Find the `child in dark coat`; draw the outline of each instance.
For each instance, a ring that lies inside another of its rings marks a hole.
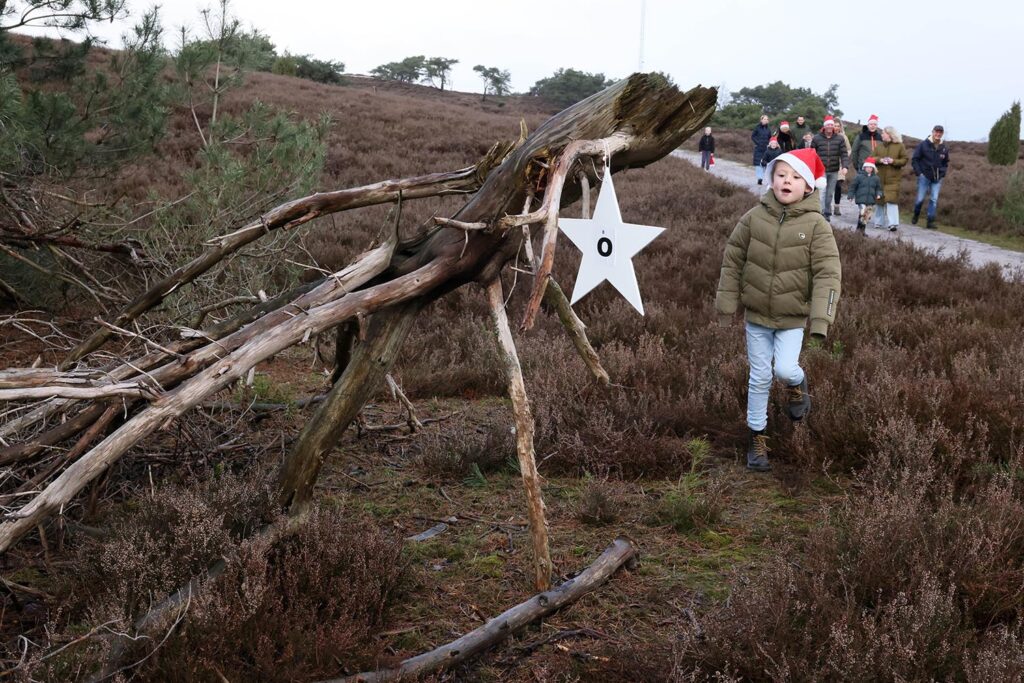
[[[769,141],[768,146],[761,160],[761,166],[765,168],[780,155],[786,151],[781,147],[776,136],[772,136]]]
[[[874,157],[866,157],[862,169],[851,183],[848,192],[848,198],[854,201],[858,206],[860,210],[857,226],[858,231],[864,232],[868,221],[872,218],[876,204],[882,197],[882,184],[875,170],[877,170]]]

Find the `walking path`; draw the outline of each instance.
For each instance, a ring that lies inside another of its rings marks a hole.
[[[966,252],[970,263],[976,268],[995,263],[1000,266],[1005,276],[1019,269],[1024,273],[1024,253],[1004,249],[978,241],[960,238],[952,235],[902,223],[896,233],[868,227],[866,233],[869,237],[892,241],[903,241],[936,253],[953,256],[962,250]],[[717,159],[710,173],[738,186],[743,187],[758,195],[767,188],[757,185],[755,171],[753,165]],[[852,231],[856,228],[857,206],[844,197],[841,205],[842,215],[832,217],[832,227]],[[700,153],[677,149],[672,155],[690,162],[699,167],[700,163]]]

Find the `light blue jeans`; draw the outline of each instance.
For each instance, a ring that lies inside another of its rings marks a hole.
[[[898,204],[894,203],[886,203],[877,207],[874,216],[874,227],[879,228],[886,228],[892,226],[899,226],[899,215]]]
[[[918,186],[914,209],[914,213],[919,215],[926,196],[930,194],[930,202],[927,211],[927,217],[930,221],[935,219],[939,194],[943,180],[933,181],[923,174],[918,176]]]
[[[804,378],[804,372],[798,362],[803,340],[804,328],[779,330],[765,327],[746,321],[746,335],[749,366],[747,425],[754,431],[764,430],[767,425],[767,409],[774,368],[774,376],[788,386],[800,384]]]
[[[764,179],[765,171],[765,167],[758,164],[755,165],[756,173],[756,177],[758,181],[762,181]]]
[[[821,195],[821,199],[822,213],[826,219],[830,218],[832,214],[833,199],[835,194],[837,184],[839,180],[839,171],[834,172],[826,172],[825,176],[827,183],[826,187]]]

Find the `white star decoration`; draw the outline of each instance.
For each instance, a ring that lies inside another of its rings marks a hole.
[[[643,316],[644,310],[634,269],[631,259],[664,230],[663,228],[623,223],[621,217],[610,171],[606,164],[604,177],[592,219],[559,218],[559,226],[564,234],[579,248],[583,255],[570,303],[574,304],[585,295],[606,280],[616,288],[622,295]]]

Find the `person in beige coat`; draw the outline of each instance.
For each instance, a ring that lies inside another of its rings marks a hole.
[[[883,189],[884,203],[875,214],[874,227],[881,229],[887,228],[894,233],[900,224],[898,202],[902,169],[910,162],[901,136],[893,126],[886,126],[882,133],[882,143],[876,146],[876,164]]]
[[[765,171],[770,187],[756,207],[744,214],[727,241],[715,300],[720,324],[729,326],[741,305],[744,311],[747,351],[750,368],[748,387],[747,424],[750,430],[746,466],[753,471],[768,471],[767,408],[773,374],[787,386],[787,413],[795,422],[805,418],[810,409],[807,378],[798,360],[808,319],[812,336],[824,337],[835,317],[841,286],[841,267],[838,249],[830,226],[823,216],[819,192],[826,186],[825,167],[814,149],[807,148],[784,153],[770,163]]]

